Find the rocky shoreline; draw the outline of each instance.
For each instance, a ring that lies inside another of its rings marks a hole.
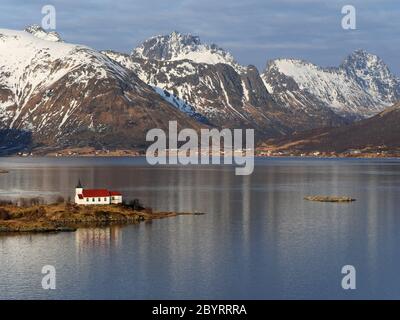
[[[39,233],[48,232],[72,232],[83,227],[95,227],[119,224],[119,225],[139,223],[143,221],[173,217],[180,215],[196,215],[199,213],[169,212],[154,212],[150,209],[146,209],[138,211],[123,205],[81,206],[68,203],[54,204],[38,205],[23,207],[10,204],[0,206],[0,235],[4,233],[27,232]]]

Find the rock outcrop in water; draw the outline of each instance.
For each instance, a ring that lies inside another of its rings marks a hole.
[[[307,196],[303,199],[310,201],[323,202],[352,202],[357,200],[355,199],[350,197],[344,196],[323,196],[317,195],[319,196]]]

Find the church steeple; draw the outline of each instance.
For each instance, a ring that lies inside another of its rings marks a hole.
[[[78,190],[78,188],[81,189],[83,188],[81,182],[80,178],[76,187]]]

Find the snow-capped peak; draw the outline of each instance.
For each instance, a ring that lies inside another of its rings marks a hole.
[[[7,97],[0,99],[0,121],[7,112],[7,108],[11,105],[16,105],[17,109],[13,111],[13,120],[10,125],[11,128],[26,104],[30,102],[31,98],[43,91],[62,79],[66,79],[65,85],[78,84],[86,85],[91,80],[101,80],[107,78],[108,73],[112,73],[121,78],[125,77],[129,72],[100,53],[88,47],[57,41],[50,41],[39,38],[29,32],[0,29],[0,86],[3,91],[7,91]]]
[[[47,32],[49,31],[44,30],[41,26],[35,24],[30,26],[26,27],[24,31],[29,33],[38,38],[44,40],[56,42],[62,42],[62,40],[60,36],[57,32],[53,31]]]
[[[386,76],[391,75],[388,66],[376,55],[372,54],[360,49],[355,51],[346,58],[343,62],[340,67],[347,71],[362,71],[365,75],[368,71],[370,73],[374,73],[378,72],[380,76]]]
[[[366,118],[376,114],[395,102],[396,91],[399,88],[394,77],[383,62],[376,56],[360,50],[349,56],[340,67],[323,68],[309,62],[293,59],[278,59],[269,62],[266,70],[262,76],[268,91],[274,94],[277,100],[281,100],[282,104],[291,105],[292,96],[294,92],[298,95],[297,100],[302,100],[301,107],[307,111],[310,100],[319,101],[317,104],[325,108],[327,107],[340,116],[352,119]]]
[[[145,41],[139,46],[133,50],[132,55],[137,58],[159,60],[163,61],[167,60],[172,61],[188,59],[196,63],[215,64],[221,63],[230,65],[240,72],[246,69],[238,64],[230,53],[214,44],[203,44],[198,36],[194,36],[190,34],[183,34],[175,31],[167,35],[162,35],[153,37]]]
[[[400,79],[394,76],[381,58],[376,55],[369,53],[364,50],[356,50],[345,59],[339,68],[344,70],[349,76],[356,80],[359,85],[366,90],[368,90],[374,97],[394,103],[400,99]]]

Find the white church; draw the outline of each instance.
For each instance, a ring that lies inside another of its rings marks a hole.
[[[79,205],[97,205],[118,204],[122,204],[122,193],[115,191],[110,191],[106,189],[84,189],[81,184],[80,179],[75,189],[75,203]]]

